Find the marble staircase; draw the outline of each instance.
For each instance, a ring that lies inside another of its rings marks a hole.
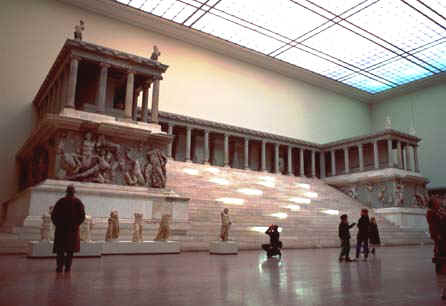
[[[209,242],[218,238],[220,222],[219,212],[225,207],[229,208],[233,224],[230,233],[230,239],[239,241],[241,249],[259,249],[261,244],[267,242],[268,238],[264,233],[265,227],[273,223],[278,224],[282,229],[281,238],[286,248],[304,248],[339,247],[337,232],[340,215],[345,213],[349,215],[350,222],[356,222],[359,217],[360,209],[365,206],[318,179],[305,178],[211,166],[173,161],[168,161],[168,187],[183,196],[190,198],[189,209],[190,228],[186,237],[182,238],[182,250],[208,250]],[[422,231],[399,228],[378,215],[377,219],[382,241],[385,246],[396,245],[416,245],[432,243],[427,234]],[[351,230],[353,246],[355,242],[356,227]],[[371,216],[375,216],[373,210],[369,208]]]

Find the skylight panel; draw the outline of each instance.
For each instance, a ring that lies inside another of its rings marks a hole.
[[[331,78],[336,80],[344,76],[352,73],[352,70],[339,65],[328,60],[312,54],[303,50],[295,48],[292,48],[276,57],[277,58],[295,65],[309,70]]]
[[[417,52],[413,53],[416,57],[426,62],[442,71],[446,71],[446,38],[439,42],[439,43]]]
[[[373,94],[392,88],[392,87],[384,83],[361,74],[356,74],[350,78],[343,81],[342,82],[351,86],[368,92],[372,94]]]
[[[225,0],[218,3],[215,7],[216,10],[220,10],[269,30],[273,32],[278,33],[290,39],[294,39],[306,32],[322,24],[327,19],[315,14],[290,0],[277,0],[273,1],[269,0]]]
[[[217,16],[208,13],[196,22],[193,28],[238,44],[266,54],[280,47],[284,42],[269,37],[265,35]]]
[[[340,26],[336,25],[307,40],[304,44],[305,45],[328,54],[335,58],[342,60],[358,68],[365,68],[375,64],[376,63],[390,58],[395,55],[393,53],[366,39]]]
[[[446,27],[446,21],[444,18],[446,15],[446,1],[442,0],[405,0],[406,4],[410,6],[424,14],[433,20],[433,22],[436,22]]]
[[[395,0],[386,0],[377,3],[350,17],[348,20],[359,27],[363,28],[406,51],[413,49],[438,39],[442,37],[446,32],[440,27],[401,1]]]
[[[388,62],[388,63],[370,71],[370,72],[382,77],[395,83],[400,85],[419,79],[432,75],[433,73],[415,64],[404,58],[400,58],[393,61]]]
[[[372,2],[373,1],[361,0],[333,0],[329,1],[317,1],[313,1],[314,4],[315,2],[315,6],[319,6],[323,8],[331,13],[336,15],[340,15],[348,11],[353,10],[353,8],[358,6],[358,7],[362,4],[367,5],[367,4]]]
[[[185,6],[183,3],[175,0],[148,0],[142,5],[141,9],[145,11],[164,18],[171,20],[179,14],[181,13]],[[195,10],[191,7],[190,11],[192,12]],[[133,6],[133,0],[129,5]]]

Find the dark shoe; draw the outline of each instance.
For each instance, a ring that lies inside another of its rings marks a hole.
[[[71,272],[71,267],[66,267],[65,270],[65,272]]]
[[[64,272],[63,271],[62,267],[57,267],[56,270],[57,274],[58,273]]]
[[[352,262],[355,260],[353,260],[348,257],[347,257],[345,261],[348,262]]]
[[[371,254],[374,255],[375,255],[375,251],[374,247],[371,251]]]
[[[342,262],[343,260],[343,258],[341,257],[339,257],[339,262]]]

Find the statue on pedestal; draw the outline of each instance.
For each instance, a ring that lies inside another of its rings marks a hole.
[[[44,213],[42,216],[42,222],[40,230],[41,240],[42,241],[48,241],[52,240],[52,224],[51,215],[53,208],[53,206],[50,206],[47,213]]]
[[[108,226],[106,234],[105,241],[113,241],[118,239],[120,234],[119,221],[118,211],[114,209],[110,212],[110,216],[108,219]]]
[[[81,19],[80,21],[80,24],[75,26],[74,37],[77,40],[82,40],[82,33],[85,29],[84,23]]]
[[[229,210],[230,209],[226,208],[221,212],[221,230],[220,237],[222,241],[228,241],[229,231],[230,227],[232,223],[229,216]]]
[[[91,216],[87,215],[86,214],[84,221],[80,226],[79,228],[80,232],[80,240],[84,242],[90,242],[92,241],[91,234],[93,228],[94,222]]]
[[[161,53],[156,45],[153,46],[153,51],[151,55],[150,59],[154,61],[158,61],[158,57],[162,54]]]
[[[163,214],[165,215],[162,215],[158,232],[156,238],[153,240],[158,241],[167,241],[170,235],[170,223],[171,215],[167,214]]]
[[[385,119],[385,129],[391,129],[392,127],[391,117],[388,114]]]
[[[140,243],[144,241],[143,236],[143,222],[144,224],[143,218],[143,214],[141,213],[135,213],[134,216],[134,222],[132,226],[133,232],[133,234],[132,241]]]

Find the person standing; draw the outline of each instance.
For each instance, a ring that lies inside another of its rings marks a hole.
[[[371,250],[371,254],[374,255],[375,255],[375,247],[379,246],[380,244],[380,237],[378,228],[375,217],[372,217],[370,221],[369,234],[369,241],[372,247]]]
[[[369,230],[370,222],[368,214],[368,209],[362,209],[361,212],[361,216],[359,220],[357,225],[358,227],[357,242],[356,249],[356,259],[358,259],[360,254],[361,247],[363,244],[364,248],[364,260],[367,260],[369,249],[368,251]]]
[[[339,259],[340,262],[342,262],[345,256],[345,262],[350,262],[352,261],[349,256],[350,250],[350,234],[349,230],[357,224],[353,222],[350,226],[348,223],[348,217],[345,213],[340,217],[341,221],[341,222],[338,229],[339,233],[339,237],[341,240],[341,251]]]
[[[51,218],[56,228],[54,241],[53,252],[57,254],[56,262],[57,264],[56,272],[62,272],[63,266],[65,266],[65,272],[71,272],[71,269],[73,253],[80,251],[80,239],[79,226],[84,221],[85,217],[84,205],[75,195],[75,189],[73,185],[69,185],[66,189],[66,196],[58,200],[51,214]]]

